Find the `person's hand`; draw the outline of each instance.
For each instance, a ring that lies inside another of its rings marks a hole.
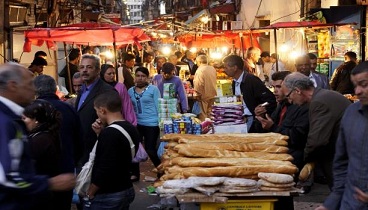
[[[255,116],[264,116],[265,115],[267,111],[265,107],[260,105],[259,105],[255,108],[254,113],[255,111]]]
[[[256,119],[261,123],[263,128],[267,130],[268,130],[272,127],[274,123],[272,119],[267,113],[265,116],[267,118],[259,117],[261,116],[256,116]]]
[[[361,202],[366,203],[368,203],[368,194],[359,189],[360,188],[354,187],[355,193],[357,194],[354,194],[354,197]]]
[[[76,183],[75,176],[73,173],[64,173],[66,174],[61,174],[57,176],[53,177],[48,180],[49,182],[49,189],[52,191],[67,191],[73,189]]]
[[[329,210],[327,208],[322,205],[323,206],[318,206],[318,207],[314,209],[316,210]]]
[[[96,134],[98,136],[103,128],[103,127],[102,123],[100,119],[96,119],[96,121],[92,124],[92,128],[93,130]]]

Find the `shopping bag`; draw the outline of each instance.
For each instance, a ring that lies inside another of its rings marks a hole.
[[[163,154],[165,149],[165,144],[166,146],[168,142],[162,142],[164,141],[160,142],[157,152],[158,158],[159,156],[160,160]]]
[[[92,150],[89,155],[89,159],[84,165],[82,168],[81,172],[78,175],[76,179],[76,184],[75,189],[74,189],[77,194],[83,196],[86,194],[91,182],[91,178],[94,161],[95,157],[95,153],[97,144],[97,140]]]
[[[198,115],[202,112],[201,111],[200,106],[198,101],[196,101],[193,103],[192,112],[193,114]]]
[[[137,152],[135,156],[132,161],[132,162],[136,163],[140,162],[144,162],[148,160],[148,155],[143,146],[142,143],[139,143],[138,151]]]

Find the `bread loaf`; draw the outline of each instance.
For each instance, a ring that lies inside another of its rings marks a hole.
[[[294,179],[293,178],[290,174],[294,174],[292,173],[274,172],[260,172],[259,174],[258,172],[258,177],[272,183],[279,184],[281,184],[292,183]]]
[[[177,144],[173,149],[177,151],[181,149],[185,149],[190,147],[199,148],[197,149],[216,150],[227,150],[231,151],[248,152],[255,151],[259,152],[278,153],[286,153],[288,152],[288,148],[284,146],[281,146],[264,144],[248,143],[250,144],[242,143],[235,143],[215,142],[211,143],[205,142],[193,142],[195,143],[187,144]]]
[[[258,185],[260,186],[269,187],[275,187],[280,188],[293,187],[295,184],[295,182],[283,184],[277,184],[270,182],[267,181],[263,179],[259,179],[258,181]]]
[[[179,139],[182,139],[193,140],[191,139],[202,140],[220,139],[229,138],[240,139],[244,140],[249,139],[258,139],[256,140],[263,139],[270,139],[275,140],[273,139],[280,140],[288,140],[288,136],[283,135],[278,133],[260,133],[236,134],[228,133],[226,134],[209,134],[201,135],[181,134],[165,134],[162,138],[163,141],[179,141]]]
[[[314,163],[307,163],[302,169],[299,175],[299,179],[300,181],[304,181],[308,179],[308,178],[312,173],[314,169],[315,165]]]
[[[166,168],[171,166],[176,165],[183,167],[205,167],[226,166],[236,166],[259,165],[276,165],[274,166],[281,165],[293,165],[290,161],[268,160],[252,158],[195,158],[181,157],[177,157],[170,160],[167,160],[163,161],[159,167],[161,167],[161,165],[165,165]]]
[[[267,187],[261,186],[260,189],[262,191],[290,191],[294,188],[290,187],[281,188],[275,187]]]
[[[219,191],[223,193],[245,193],[258,191],[258,188],[254,186],[252,187],[243,187],[227,186],[223,186],[219,188]]]
[[[170,173],[177,173],[182,174],[186,177],[196,176],[205,177],[220,176],[237,177],[241,177],[253,175],[257,174],[259,171],[266,172],[281,173],[292,174],[296,173],[297,169],[294,165],[282,165],[278,166],[264,165],[250,165],[248,166],[239,166],[217,167],[202,168],[200,167],[184,167],[184,168],[176,166],[171,167],[166,170]]]
[[[274,154],[262,152],[241,152],[225,150],[210,150],[200,149],[192,147],[188,147],[186,148],[181,148],[177,151],[181,156],[192,157],[201,157],[214,158],[218,157],[219,158],[227,157],[232,158],[240,157],[249,158],[256,158],[268,160],[283,160],[281,161],[289,160],[287,161],[293,160],[292,156],[288,154]]]
[[[237,178],[233,178],[227,177],[223,183],[223,185],[233,187],[255,187],[257,185],[257,181],[250,179]]]

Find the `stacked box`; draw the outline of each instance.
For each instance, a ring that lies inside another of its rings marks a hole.
[[[166,99],[170,99],[175,98],[175,84],[171,83],[164,83],[163,88],[163,98]]]
[[[242,104],[233,104],[229,103],[231,104],[215,104],[212,108],[212,110],[211,117],[215,125],[227,125],[244,124],[243,116],[243,112],[244,112]]]

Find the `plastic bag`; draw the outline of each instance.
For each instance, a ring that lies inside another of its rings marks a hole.
[[[143,146],[142,143],[139,143],[138,151],[137,152],[135,156],[132,161],[132,162],[136,163],[140,162],[144,162],[148,160],[148,155]]]
[[[162,142],[164,141],[160,142],[157,152],[158,157],[161,159],[162,155],[164,154],[165,146],[166,146],[168,142]]]
[[[200,106],[198,101],[196,101],[193,103],[192,112],[193,114],[198,115],[202,112],[201,111]]]

